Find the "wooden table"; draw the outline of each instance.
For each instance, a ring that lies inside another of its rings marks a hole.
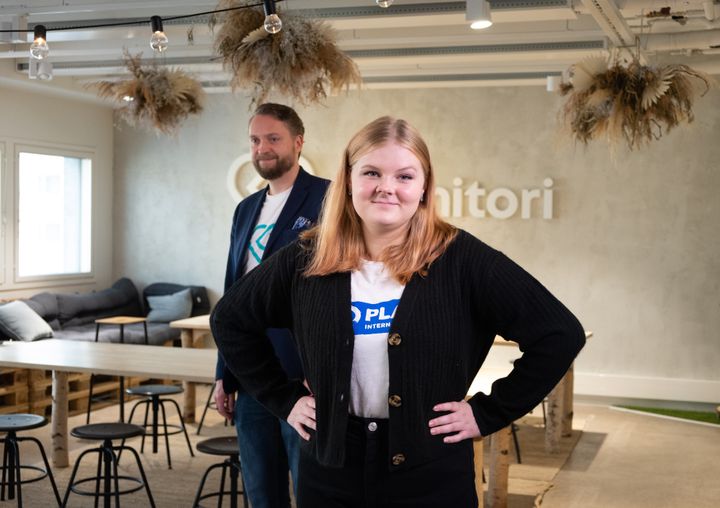
[[[118,376],[136,376],[210,383],[214,381],[214,370],[217,352],[209,349],[204,350],[141,345],[47,339],[34,342],[5,342],[0,345],[0,366],[18,368],[53,370],[52,393],[52,460],[56,467],[68,467],[68,390],[67,373],[72,372],[84,372]]]
[[[170,322],[170,327],[181,329],[181,342],[183,348],[202,348],[204,344],[204,340],[211,332],[209,319],[211,315],[201,315]],[[190,382],[184,382],[184,404],[183,413],[186,424],[195,422],[196,393],[195,384]],[[214,382],[215,365],[213,365],[210,373]]]
[[[556,387],[548,394],[545,437],[545,447],[547,452],[554,453],[558,448],[561,435],[565,437],[572,435],[572,426],[574,398],[574,364],[573,363]],[[507,340],[498,335],[495,338],[493,346],[505,346],[518,347],[517,343],[511,340]],[[593,334],[591,331],[586,331],[585,334],[586,339],[592,338]]]
[[[502,507],[507,506],[509,467],[510,427],[506,427],[487,437],[490,447],[490,458],[488,479],[487,504],[483,499],[484,494],[482,481],[483,459],[483,439],[474,439],[476,482],[476,490],[480,506]],[[548,405],[545,430],[545,448],[548,453],[554,453],[558,448],[561,436],[570,436],[572,432],[573,404],[573,387],[574,365],[571,365],[568,371],[555,388],[548,395]],[[504,377],[512,370],[509,366],[506,373],[499,370],[489,373],[482,367],[471,386],[467,396],[471,396],[479,391],[490,392],[490,384],[492,380]],[[515,342],[509,341],[498,335],[494,340],[493,346],[520,346]],[[592,332],[585,331],[586,340],[593,336]]]

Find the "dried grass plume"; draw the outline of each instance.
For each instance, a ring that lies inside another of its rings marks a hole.
[[[271,91],[276,91],[303,104],[318,102],[327,96],[329,92],[338,92],[354,84],[361,85],[360,72],[351,58],[337,48],[335,31],[326,23],[285,13],[280,14],[283,24],[282,30],[272,36],[263,29],[264,11],[256,6],[223,13],[219,18],[221,24],[215,43],[216,50],[222,58],[226,69],[232,72],[231,86],[234,90],[241,88],[250,90],[254,103],[263,103]],[[221,0],[216,9],[230,8],[257,4],[244,0]]]
[[[141,66],[141,54],[132,56],[125,52],[125,63],[134,78],[120,81],[101,81],[89,85],[96,88],[100,97],[113,99],[118,105],[117,113],[130,125],[153,129],[158,133],[173,134],[190,114],[200,114],[203,108],[204,92],[200,83],[181,70],[155,66]]]
[[[617,62],[610,64],[605,56],[588,57],[573,66],[571,82],[562,84],[559,93],[568,97],[560,113],[560,119],[573,138],[586,144],[591,140],[605,137],[612,146],[624,141],[632,150],[661,137],[664,131],[668,132],[682,122],[691,123],[694,118],[692,107],[700,89],[704,87],[703,96],[714,83],[710,77],[685,65],[675,64],[658,67],[643,65],[634,59],[625,65]]]

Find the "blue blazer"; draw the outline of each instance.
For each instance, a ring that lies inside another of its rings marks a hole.
[[[282,210],[267,242],[262,259],[266,259],[282,247],[297,239],[300,232],[311,227],[317,223],[321,205],[330,181],[311,175],[300,168],[299,172],[287,201]],[[224,290],[226,291],[238,280],[242,278],[252,232],[258,220],[268,189],[268,186],[241,201],[236,208],[233,218],[230,246],[227,265]],[[268,337],[271,341],[278,357],[289,378],[303,378],[303,373],[301,363],[290,331],[286,329],[268,329]],[[240,389],[239,383],[227,368],[221,354],[218,353],[215,378],[223,380],[223,387],[226,393],[231,393]]]

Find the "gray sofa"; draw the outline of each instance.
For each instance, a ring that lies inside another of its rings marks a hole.
[[[43,292],[23,301],[51,326],[53,338],[69,340],[94,341],[96,332],[95,319],[121,315],[128,316],[146,316],[149,310],[148,297],[171,295],[186,289],[190,289],[192,304],[191,316],[207,314],[211,311],[206,288],[201,286],[186,286],[168,283],[157,283],[147,286],[143,291],[142,301],[136,287],[129,278],[121,278],[108,289],[84,293],[70,294]],[[168,322],[147,322],[148,341],[149,345],[162,345],[170,341],[179,340],[180,329],[170,328]],[[124,325],[124,343],[144,344],[144,333],[142,324]],[[99,330],[99,342],[120,342],[120,326],[103,324]]]

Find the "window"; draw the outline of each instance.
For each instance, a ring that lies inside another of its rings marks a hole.
[[[17,160],[17,280],[60,275],[91,274],[91,158],[80,157],[19,150]]]

